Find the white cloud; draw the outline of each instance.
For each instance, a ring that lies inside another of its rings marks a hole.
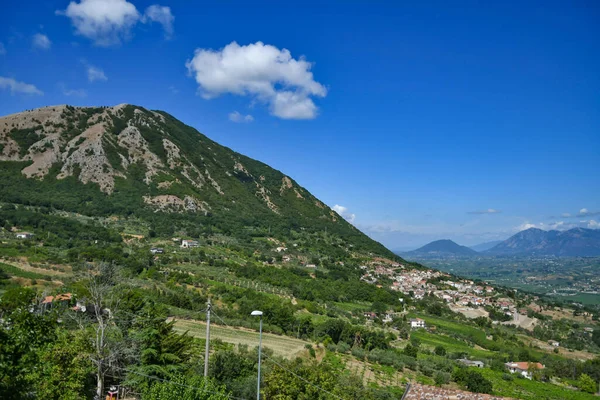
[[[22,82],[17,81],[13,78],[1,77],[0,75],[0,89],[9,89],[12,95],[13,94],[43,95],[43,92],[39,90],[36,86]]]
[[[97,67],[90,65],[87,66],[87,71],[88,79],[90,82],[99,81],[107,81],[108,79],[105,74],[103,70]]]
[[[587,224],[587,227],[591,229],[600,229],[600,222],[593,220],[589,220]]]
[[[69,18],[75,28],[76,34],[92,40],[97,46],[109,46],[118,44],[131,35],[132,28],[139,22],[157,22],[162,25],[168,37],[172,34],[174,18],[169,7],[164,7],[157,5],[153,5],[147,8],[143,16],[134,5],[126,0],[80,0],[80,2],[71,1],[65,11],[57,11],[57,15],[64,15]]]
[[[577,227],[584,226],[588,222],[584,221],[580,221],[580,223],[567,222],[563,221],[559,221],[546,224],[542,222],[536,224],[534,223],[525,222],[514,229],[515,231],[519,232],[526,229],[535,228],[545,230],[558,230],[560,231],[572,229]]]
[[[469,214],[493,214],[502,213],[500,212],[502,211],[490,208],[486,210],[471,211],[467,213]]]
[[[579,214],[582,215],[587,215],[589,212],[589,210],[585,208],[581,208],[583,209],[580,209]]]
[[[326,97],[327,89],[315,80],[311,71],[312,64],[303,58],[294,59],[287,49],[280,49],[271,45],[266,45],[261,42],[242,46],[232,42],[220,50],[205,49],[199,48],[195,50],[194,57],[186,62],[189,73],[193,75],[199,86],[200,94],[206,99],[214,98],[226,93],[250,97],[252,102],[257,101],[268,104],[271,114],[283,119],[311,119],[317,117],[317,108],[311,97]]]
[[[347,207],[342,206],[336,204],[332,209],[337,213],[343,218],[348,221],[348,222],[353,223],[355,219],[355,214],[349,212],[347,208]]]
[[[6,49],[3,43],[1,41],[0,44],[0,55],[5,55],[6,53]]]
[[[87,92],[83,89],[70,89],[63,83],[62,82],[58,83],[58,85],[61,90],[63,94],[63,95],[71,97],[80,97],[82,98],[87,96]]]
[[[171,85],[171,86],[168,87],[169,91],[173,94],[178,94],[179,92],[179,91],[176,87]]]
[[[254,119],[252,115],[243,115],[237,111],[236,111],[229,113],[228,117],[230,121],[238,123],[246,122],[250,122],[254,121]]]
[[[570,218],[572,215],[569,213],[564,213],[560,215],[562,216],[560,217],[566,218]]]
[[[33,35],[32,40],[32,44],[34,48],[45,50],[49,50],[51,48],[51,44],[52,44],[49,38],[45,35],[40,33],[37,33]]]
[[[157,5],[150,5],[146,10],[143,18],[143,22],[157,22],[161,24],[165,32],[165,37],[170,38],[173,33],[173,29],[174,17],[171,11],[170,7],[163,6]]]

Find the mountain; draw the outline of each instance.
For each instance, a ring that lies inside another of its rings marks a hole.
[[[255,160],[222,146],[163,111],[151,111],[135,105],[122,104],[114,107],[93,107],[51,106],[10,115],[0,118],[0,202],[19,204],[77,213],[89,216],[120,216],[135,217],[148,222],[152,232],[163,235],[183,233],[193,237],[206,232],[245,237],[270,236],[290,237],[294,231],[326,232],[339,238],[338,248],[368,251],[388,257],[398,258],[382,245],[370,239],[287,175]]]
[[[600,256],[600,230],[580,228],[576,228],[565,231],[558,231],[554,230],[546,231],[535,228],[530,228],[516,234],[485,252],[485,254],[494,255],[538,255],[561,256]]]
[[[468,246],[472,249],[478,252],[482,252],[490,249],[502,242],[502,240],[496,240],[498,241],[493,241],[477,244],[478,245]]]
[[[465,246],[459,245],[451,240],[437,240],[415,250],[409,252],[403,253],[403,256],[408,258],[413,257],[428,257],[451,256],[469,256],[476,255],[477,252]]]

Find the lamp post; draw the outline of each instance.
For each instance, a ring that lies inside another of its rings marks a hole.
[[[259,338],[258,359],[258,370],[257,391],[257,400],[260,400],[260,385],[261,371],[260,373],[261,365],[261,358],[262,336],[262,320],[263,312],[261,311],[256,310],[251,313],[252,316],[259,316],[260,318],[259,329]]]

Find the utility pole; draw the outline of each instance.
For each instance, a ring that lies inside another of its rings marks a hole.
[[[211,302],[209,297],[207,304],[207,317],[206,336],[205,355],[204,376],[204,377],[208,377],[208,371],[209,353],[210,331],[210,322],[211,306],[212,308]]]

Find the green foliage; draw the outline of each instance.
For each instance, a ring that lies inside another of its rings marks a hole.
[[[41,139],[38,131],[43,130],[43,126],[39,125],[31,128],[21,129],[14,128],[9,132],[9,136],[16,141],[19,146],[19,156],[22,157],[29,151],[29,147]]]
[[[167,382],[156,382],[143,394],[142,399],[145,400],[225,400],[229,398],[228,394],[223,387],[211,381],[199,376],[193,376],[175,375]]]
[[[478,370],[470,368],[456,368],[452,376],[453,380],[462,385],[466,387],[469,391],[479,393],[483,393],[492,394],[492,383],[481,374]]]
[[[596,383],[589,375],[585,374],[581,374],[577,382],[577,387],[579,387],[583,392],[590,393],[596,393],[597,389],[597,387]]]

